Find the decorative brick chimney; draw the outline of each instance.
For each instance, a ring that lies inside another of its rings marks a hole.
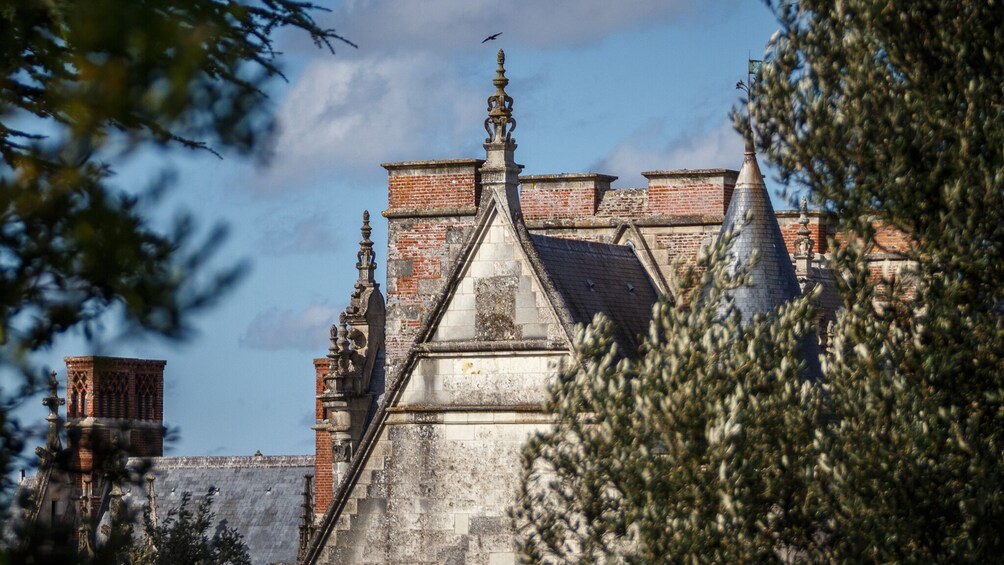
[[[145,457],[158,457],[163,455],[164,426],[163,421],[163,377],[166,361],[92,356],[64,357],[67,370],[67,415],[66,432],[70,454],[70,469],[77,491],[86,492],[89,484],[96,493],[104,479],[106,461],[101,460],[106,448],[120,448],[126,456]],[[99,497],[88,497],[96,505]]]

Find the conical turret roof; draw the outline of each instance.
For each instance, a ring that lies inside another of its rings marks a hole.
[[[720,236],[727,230],[740,228],[732,250],[732,267],[737,268],[741,265],[748,265],[755,251],[759,258],[751,269],[751,283],[734,290],[732,294],[745,322],[757,314],[769,312],[787,301],[801,295],[799,284],[776,218],[752,145],[748,142],[743,164],[738,175],[732,198],[724,219]]]
[[[738,175],[732,198],[721,228],[720,237],[727,230],[740,228],[732,249],[730,268],[735,269],[742,265],[749,265],[754,253],[758,255],[756,263],[752,265],[750,282],[730,292],[745,323],[756,315],[771,312],[786,302],[801,295],[801,291],[792,262],[778,224],[751,141],[747,140],[743,164]],[[818,339],[813,331],[802,339],[801,356],[806,363],[805,376],[812,380],[820,380],[822,373],[819,360]]]

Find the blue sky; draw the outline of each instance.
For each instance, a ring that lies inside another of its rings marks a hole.
[[[743,146],[727,115],[740,98],[734,84],[745,77],[747,57],[760,58],[777,22],[758,0],[494,0],[350,0],[327,4],[333,11],[319,20],[358,44],[359,50],[337,45],[337,55],[317,50],[302,38],[285,34],[280,45],[289,82],[273,84],[270,93],[280,125],[269,166],[233,157],[222,160],[205,153],[144,154],[116,167],[123,190],[141,186],[160,170],[173,170],[179,182],[155,208],[156,222],[167,222],[179,210],[191,211],[204,231],[222,221],[230,232],[216,263],[220,266],[247,259],[252,267],[247,278],[216,307],[195,319],[196,335],[179,345],[135,338],[106,345],[100,354],[166,359],[165,420],[180,432],[169,453],[183,455],[313,453],[313,358],[326,354],[327,328],[347,302],[356,274],[354,267],[362,210],[373,214],[379,281],[386,252],[386,172],[380,162],[483,156],[483,121],[498,49],[505,48],[509,93],[515,100],[517,159],[529,174],[595,171],[620,177],[614,187],[645,186],[641,171],[681,168],[740,167]],[[79,336],[67,336],[42,357],[65,378],[60,357],[94,352]],[[34,401],[18,412],[27,420],[44,417],[43,407]],[[480,44],[483,37],[502,31],[498,40]]]

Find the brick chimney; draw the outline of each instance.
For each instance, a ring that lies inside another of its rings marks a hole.
[[[103,481],[103,449],[114,446],[122,449],[127,456],[144,457],[158,457],[163,455],[163,398],[165,361],[92,356],[64,357],[67,371],[67,439],[71,455],[70,469],[77,478],[77,488],[83,488],[84,482]]]
[[[681,216],[723,216],[729,205],[738,175],[737,171],[726,169],[684,169],[668,171],[654,171],[641,173],[648,179],[648,200],[649,214],[656,217]]]
[[[447,160],[386,163],[382,165],[388,172],[389,207],[383,214],[388,220],[386,358],[388,375],[392,375],[406,354],[430,306],[432,300],[441,289],[448,267],[459,252],[474,222],[481,196],[481,181],[479,169],[485,161],[480,159]]]
[[[612,182],[618,177],[595,173],[577,173],[573,174],[525,175],[520,177],[521,187],[520,192],[523,215],[526,220],[579,219],[589,218],[595,216],[600,202],[605,192],[609,190]]]
[[[323,514],[331,502],[335,485],[334,466],[332,444],[332,432],[325,427],[319,429],[319,425],[328,419],[322,401],[325,390],[325,378],[333,369],[332,359],[324,357],[314,359],[315,381],[315,419],[316,423],[314,427],[315,437],[315,494],[313,501],[315,514]]]

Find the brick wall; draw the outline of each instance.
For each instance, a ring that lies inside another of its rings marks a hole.
[[[600,217],[631,218],[642,218],[647,216],[648,204],[648,189],[642,188],[631,188],[627,189],[619,189],[606,191],[601,194],[601,198],[597,208],[596,215]]]
[[[907,234],[891,226],[876,222],[875,227],[875,243],[881,252],[899,253],[903,253],[911,248],[911,243]]]

